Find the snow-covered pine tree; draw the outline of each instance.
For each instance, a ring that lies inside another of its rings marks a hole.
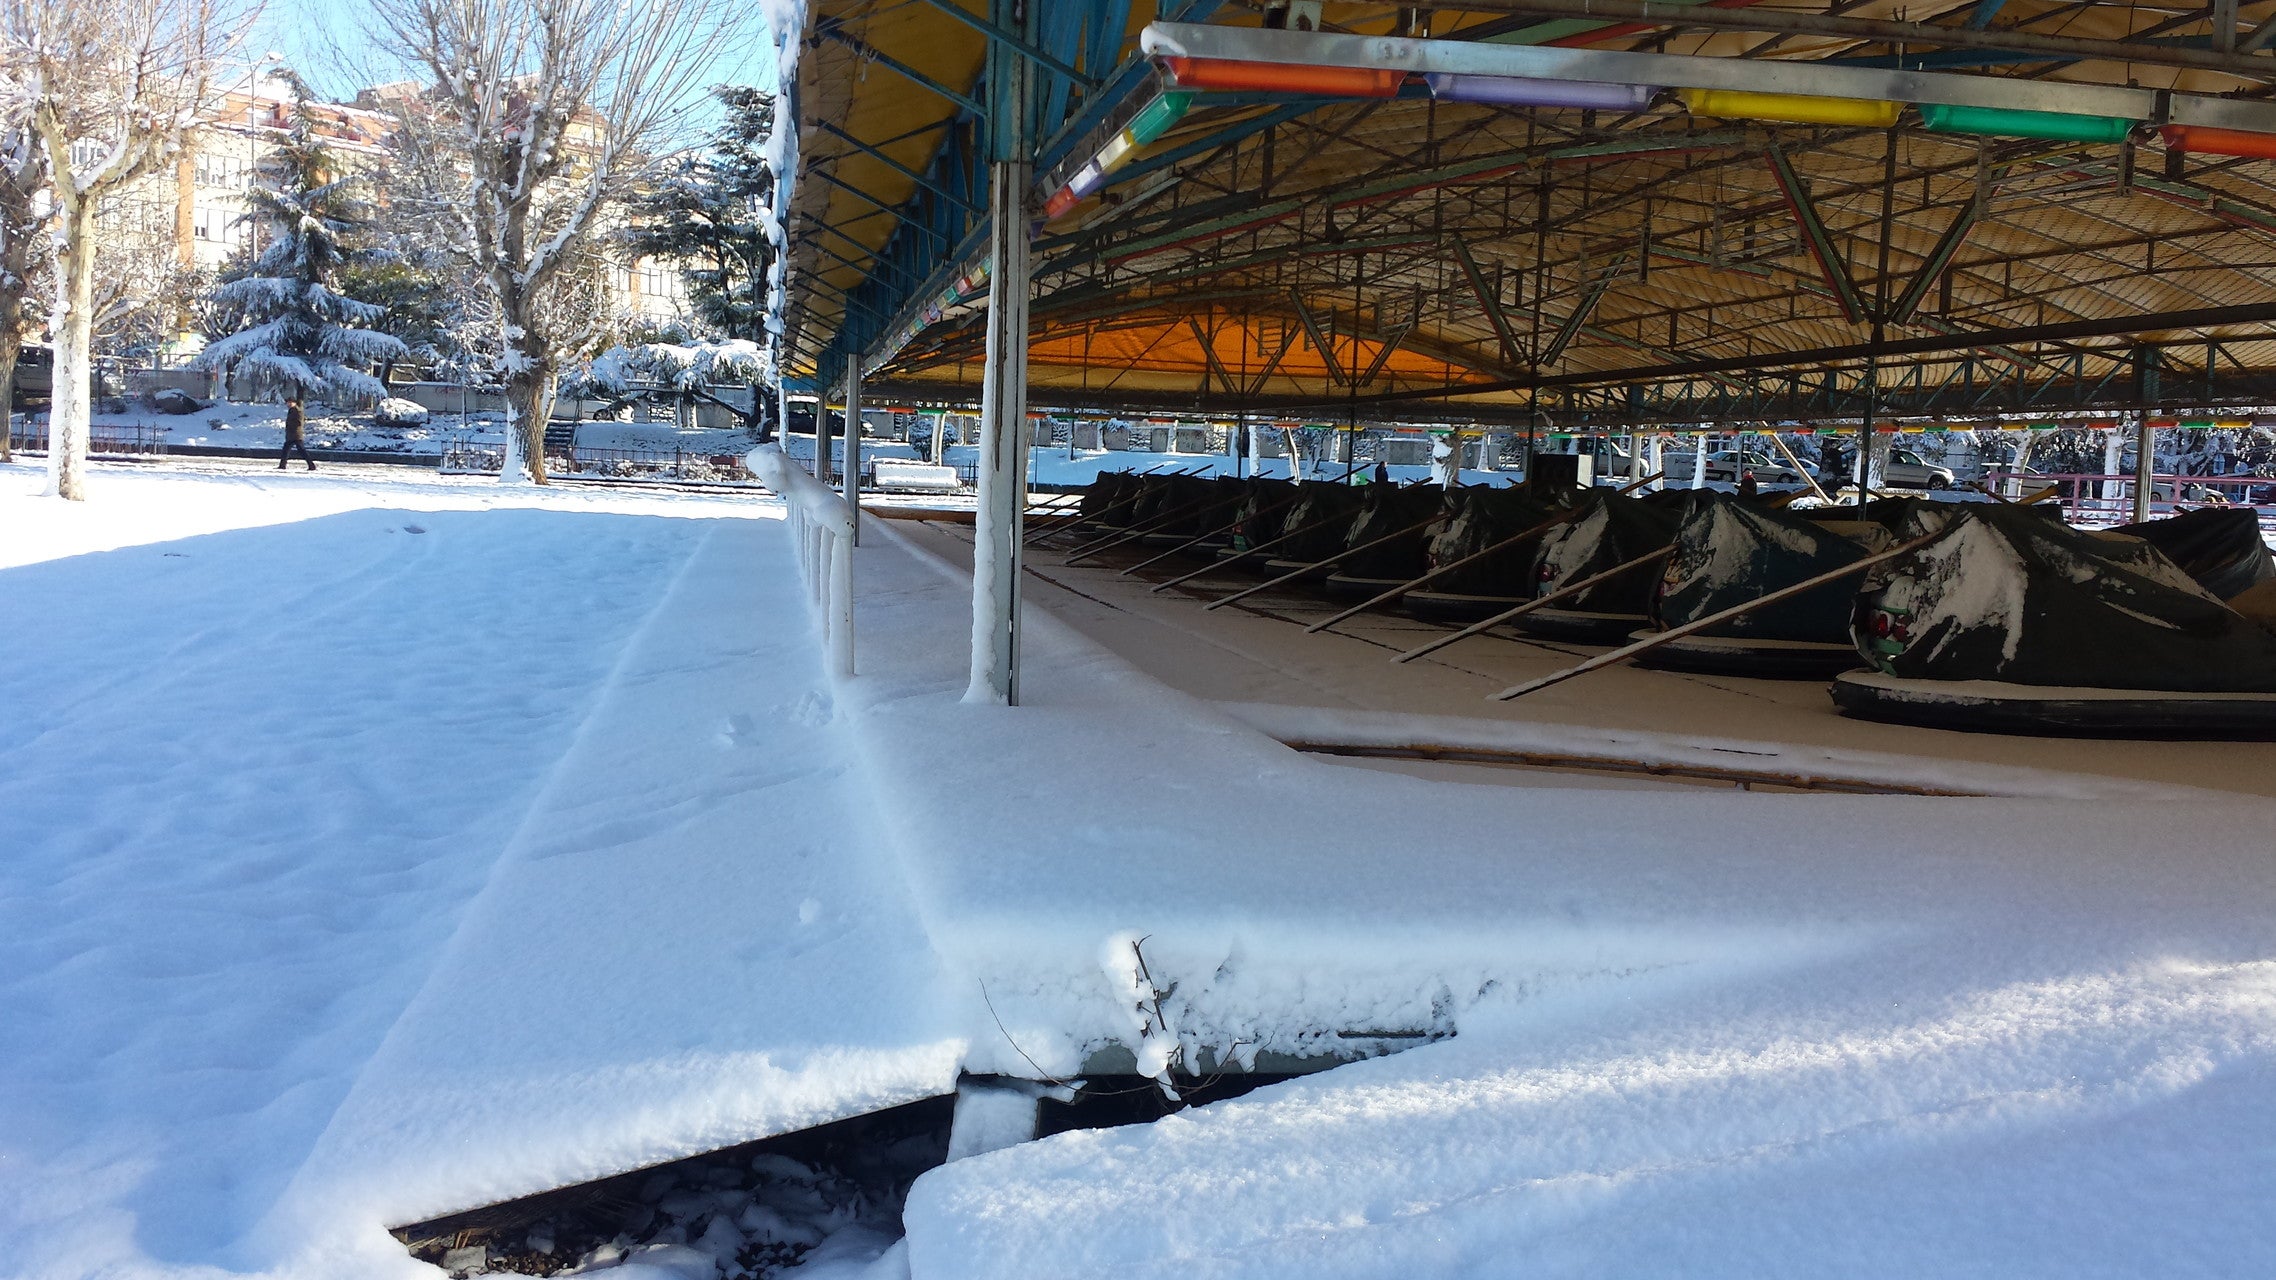
[[[369,251],[355,243],[368,218],[368,208],[354,193],[358,177],[341,172],[315,131],[304,93],[297,84],[290,125],[285,139],[264,159],[266,184],[248,192],[252,219],[265,230],[268,242],[247,260],[230,268],[212,294],[213,307],[232,331],[211,343],[199,356],[197,366],[248,376],[258,385],[306,398],[381,398],[386,388],[369,368],[410,354],[402,340],[371,327],[386,314],[383,306],[344,295],[334,287],[343,268]]]
[[[770,402],[763,389],[774,373],[767,324],[775,246],[770,227],[777,182],[764,153],[774,126],[774,98],[767,91],[741,86],[717,86],[712,91],[724,109],[724,118],[703,153],[685,157],[671,173],[633,202],[634,223],[624,237],[632,255],[679,263],[697,325],[719,340],[698,342],[691,348],[616,348],[594,363],[599,371],[613,358],[631,352],[621,366],[653,368],[666,380],[715,400],[700,388],[708,382],[752,386],[751,405],[735,407],[754,437],[765,439],[764,417]]]
[[[680,263],[697,321],[722,338],[766,345],[769,274],[775,251],[768,225],[777,182],[762,152],[774,126],[774,99],[768,91],[743,86],[718,86],[713,91],[726,116],[703,153],[686,157],[673,172],[636,200],[628,244],[635,255]]]

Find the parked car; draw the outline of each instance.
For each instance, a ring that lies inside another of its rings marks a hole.
[[[1932,490],[1950,489],[1956,482],[1955,474],[1950,468],[1927,462],[1917,453],[1908,449],[1896,448],[1891,450],[1882,468],[1882,482],[1889,487],[1914,488]]]
[[[1802,472],[1764,452],[1752,450],[1723,450],[1708,455],[1706,461],[1706,482],[1736,484],[1743,474],[1752,473],[1758,485],[1803,485],[1809,483]],[[1694,452],[1672,448],[1663,454],[1662,464],[1666,480],[1671,483],[1688,483],[1692,480],[1695,458]]]
[[[27,344],[19,350],[12,388],[12,408],[19,410],[45,409],[51,399],[53,378],[52,350],[46,346]]]

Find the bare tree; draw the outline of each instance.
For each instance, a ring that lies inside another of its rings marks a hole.
[[[51,247],[54,299],[50,314],[55,381],[50,419],[49,493],[69,499],[82,499],[91,418],[90,364],[100,212],[105,202],[171,159],[211,98],[216,76],[258,11],[252,0],[0,0],[0,65],[4,65],[13,118],[25,121],[45,151],[52,216]]]
[[[0,131],[0,462],[12,461],[11,430],[16,368],[28,322],[27,304],[37,271],[41,236],[47,221],[45,149],[23,119]]]
[[[453,173],[464,195],[445,204],[463,247],[492,294],[499,325],[498,366],[512,413],[504,478],[544,482],[543,437],[559,369],[600,337],[585,298],[593,239],[646,173],[655,147],[687,112],[703,103],[699,91],[707,68],[724,46],[732,0],[653,0],[634,6],[611,0],[373,0],[374,40],[421,69],[431,84],[422,98],[401,103],[406,118],[422,113],[455,131],[455,164],[429,171]]]

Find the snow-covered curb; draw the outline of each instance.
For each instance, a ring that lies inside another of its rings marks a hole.
[[[1497,720],[1271,704],[1219,702],[1215,709],[1283,743],[1392,749],[1446,749],[1611,759],[1652,766],[1757,772],[1812,782],[1851,782],[1977,796],[2063,800],[2235,800],[2234,794],[2112,777],[1788,743],[1688,737],[1534,721]]]

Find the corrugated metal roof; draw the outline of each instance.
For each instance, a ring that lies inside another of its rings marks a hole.
[[[1032,375],[1039,399],[1257,412],[1425,395],[1430,389],[1553,378],[1558,406],[1604,400],[1631,380],[1671,406],[1707,402],[1768,377],[1800,377],[1763,364],[1780,353],[1862,348],[1876,326],[1844,313],[1841,275],[1868,310],[1895,310],[1962,212],[1983,201],[1945,271],[1927,283],[1910,314],[1880,326],[1889,340],[2070,323],[2121,327],[2143,315],[2269,302],[2276,277],[2276,161],[2187,156],[2171,168],[2164,145],[1996,140],[1927,132],[1909,118],[1893,132],[1703,120],[1670,105],[1626,116],[1437,102],[1411,95],[1378,102],[1209,93],[1097,195],[1044,227],[1036,242]],[[840,129],[919,174],[943,160],[962,109],[827,35],[813,37],[800,71],[803,173],[793,223],[794,369],[844,345],[834,317],[852,305],[866,344],[888,330],[892,312],[951,273],[977,216],[923,230],[872,205],[940,207],[941,195],[839,138]],[[1923,385],[1992,386],[2017,403],[2111,401],[2134,343],[2165,343],[2161,389],[2202,384],[2208,360],[2234,385],[2202,392],[2208,402],[2259,386],[2230,376],[2270,355],[2258,321],[1907,354],[1884,363]],[[1888,46],[1813,36],[1655,30],[1616,36],[1479,9],[1433,13],[1433,39],[1546,40],[1723,57],[1887,59]],[[983,39],[927,1],[816,4],[814,23],[977,97]],[[1998,8],[2000,26],[2092,39],[2210,43],[2203,8],[2016,2]],[[878,371],[899,393],[976,394],[978,314],[952,309]],[[2144,63],[2040,58],[1960,67],[1972,74],[2266,96],[2268,82]],[[1145,83],[1135,37],[1154,10],[1066,0],[1092,26],[1122,20],[1111,58],[1064,39],[1054,48],[1096,79],[1124,66]],[[1790,159],[1840,267],[1833,277],[1818,266],[1766,153],[1774,140]],[[1761,5],[1762,10],[1963,24],[1975,4]],[[1389,35],[1403,12],[1389,4],[1326,4],[1330,27]],[[1516,387],[1454,402],[1483,414],[1520,412],[1539,393]],[[1651,372],[1715,359],[1754,364],[1743,376]],[[2239,5],[2244,30],[2276,16],[2276,3]],[[1862,360],[1822,361],[1844,385]],[[1255,10],[1227,7],[1222,22],[1255,26]],[[1087,99],[1071,88],[1062,121]]]

